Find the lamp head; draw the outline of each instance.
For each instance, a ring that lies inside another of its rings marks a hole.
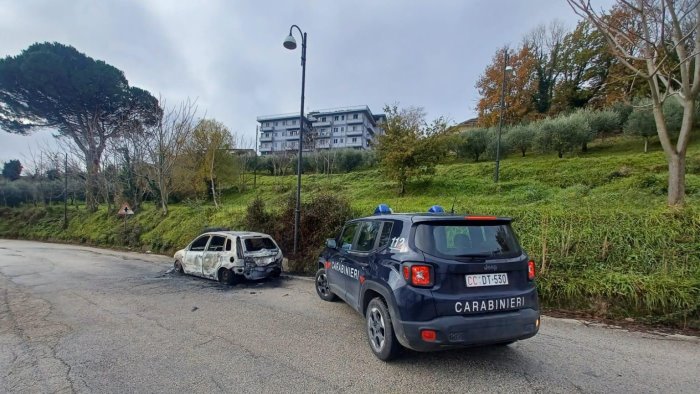
[[[514,74],[514,70],[512,66],[506,66],[505,71],[507,75],[512,75]]]
[[[284,40],[283,45],[284,47],[290,50],[294,50],[297,46],[295,38],[291,34]]]

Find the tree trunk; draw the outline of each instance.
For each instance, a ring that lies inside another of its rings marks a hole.
[[[526,149],[521,149],[522,155],[522,157],[525,157]]]
[[[88,157],[86,161],[86,165],[87,169],[86,174],[86,193],[85,198],[86,204],[86,208],[88,212],[96,212],[98,205],[98,201],[97,201],[99,193],[98,174],[99,170],[98,169],[99,166],[95,159]]]
[[[669,169],[668,190],[668,204],[671,206],[684,204],[685,188],[685,156],[683,155],[674,154],[669,157],[668,164]]]
[[[582,145],[582,152],[586,153],[588,150],[587,143],[584,142]]]
[[[558,156],[559,158],[563,158],[563,153],[562,151],[558,151]]]
[[[647,153],[648,151],[648,137],[644,137],[644,153]]]

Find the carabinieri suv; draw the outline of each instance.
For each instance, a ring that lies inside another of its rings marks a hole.
[[[383,204],[375,209],[375,215],[346,222],[338,238],[329,239],[319,258],[315,284],[319,298],[333,302],[338,296],[366,318],[366,328],[370,349],[381,360],[391,360],[403,347],[419,351],[430,351],[479,345],[504,345],[534,336],[538,332],[540,320],[538,296],[535,284],[535,264],[521,248],[511,226],[511,218],[488,216],[460,216],[445,213],[441,206],[434,206],[426,213],[393,214],[390,208]]]

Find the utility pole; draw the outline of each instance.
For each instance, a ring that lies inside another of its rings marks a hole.
[[[63,225],[63,229],[66,229],[68,225],[67,212],[67,197],[68,199],[67,190],[68,180],[67,157],[67,153],[65,153],[64,160],[64,194],[63,192],[64,200],[64,210]]]
[[[497,147],[495,169],[494,179],[495,183],[499,182],[500,153],[501,137],[503,123],[505,104],[505,99],[507,79],[507,74],[510,68],[508,65],[508,48],[503,49],[504,54],[503,69],[503,79],[501,96],[500,103],[500,111],[497,142]]]
[[[255,142],[254,151],[255,151],[254,162],[254,190],[256,187],[257,168],[258,160],[257,161],[258,154],[258,138],[259,128],[256,124]]]

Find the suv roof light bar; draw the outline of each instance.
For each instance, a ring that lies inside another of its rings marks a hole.
[[[375,209],[374,214],[377,215],[392,214],[393,212],[393,210],[386,204],[379,204]]]

